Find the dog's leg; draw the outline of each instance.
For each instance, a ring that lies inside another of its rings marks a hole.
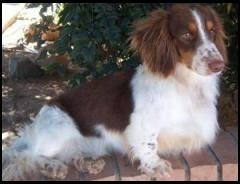
[[[171,165],[167,160],[160,158],[157,152],[156,145],[157,144],[152,141],[152,142],[148,142],[148,143],[137,146],[136,145],[131,146],[131,150],[130,159],[134,159],[132,160],[139,159],[140,161],[140,165],[138,168],[140,171],[145,173],[150,176],[153,176],[158,173],[165,176],[169,176],[169,172],[170,174],[172,170]]]
[[[151,131],[137,131],[136,127],[133,128],[133,130],[131,126],[127,128],[126,134],[129,146],[129,154],[131,161],[138,159],[140,160],[140,166],[137,168],[141,171],[152,177],[153,176],[157,174],[160,174],[168,177],[172,170],[171,165],[168,161],[163,159],[158,155],[157,144],[157,132]]]

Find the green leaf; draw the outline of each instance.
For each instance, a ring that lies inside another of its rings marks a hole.
[[[163,3],[114,3],[110,4],[104,3],[61,3],[60,9],[56,13],[59,18],[58,20],[60,24],[60,38],[54,43],[54,47],[50,50],[48,50],[50,54],[63,53],[68,52],[72,62],[82,67],[85,67],[88,72],[88,75],[92,74],[93,76],[98,77],[119,70],[119,66],[123,69],[136,67],[139,63],[139,58],[133,55],[132,51],[129,51],[129,43],[126,42],[130,33],[133,29],[132,25],[133,21],[137,20],[145,16],[154,9],[162,8]],[[228,77],[222,80],[228,89],[238,87],[230,84],[237,84],[238,49],[238,3],[205,3],[208,5],[212,6],[222,19],[223,21],[225,30],[230,39],[228,50],[229,63],[230,71],[234,71],[235,73],[228,72],[224,75]],[[40,33],[48,29],[48,25],[51,21],[52,18],[48,16],[44,16],[44,20],[34,25],[35,27],[39,29],[37,34],[33,36],[32,41],[37,42],[39,49],[44,41],[41,40]],[[41,14],[45,13],[44,12],[51,3],[46,4],[40,3],[38,6],[42,6]],[[124,60],[121,64],[117,63],[117,58],[121,58]]]
[[[229,14],[231,10],[232,6],[232,3],[227,3],[227,13]]]

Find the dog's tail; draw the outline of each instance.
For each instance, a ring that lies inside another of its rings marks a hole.
[[[2,156],[2,179],[3,181],[16,180],[25,180],[27,176],[31,176],[30,178],[37,173],[37,162],[36,162],[39,156],[33,154],[33,152],[31,148],[31,138],[30,140],[28,136],[33,134],[29,132],[32,130],[32,125],[28,125],[21,131],[20,136],[15,139],[10,146],[4,150],[3,149]]]

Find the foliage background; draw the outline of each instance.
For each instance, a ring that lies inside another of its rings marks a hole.
[[[51,47],[43,51],[39,58],[42,58],[51,55],[61,55],[65,53],[68,53],[73,63],[78,65],[85,70],[82,72],[74,76],[68,83],[72,86],[77,85],[86,80],[88,77],[95,78],[121,70],[138,66],[139,58],[129,51],[128,46],[127,38],[132,29],[131,24],[132,26],[133,21],[145,16],[151,11],[157,8],[165,8],[170,4],[162,3],[116,3],[112,4],[102,3],[42,3],[29,3],[28,7],[42,6],[40,13],[43,19],[41,23],[35,25],[39,31],[46,31],[49,25],[55,20],[59,26],[60,36]],[[203,3],[210,5],[218,12],[224,23],[227,35],[229,39],[227,42],[229,55],[229,68],[224,74],[222,78],[224,89],[228,91],[233,91],[237,89],[238,50],[238,3]],[[35,34],[31,41],[37,41],[39,49],[44,42],[41,38],[40,34]],[[54,16],[46,16],[45,13],[49,7],[53,8]]]

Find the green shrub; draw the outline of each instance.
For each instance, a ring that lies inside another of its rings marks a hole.
[[[112,4],[96,3],[66,3],[57,5],[56,14],[60,28],[60,36],[49,51],[52,54],[61,54],[68,53],[73,63],[85,68],[84,72],[75,76],[69,83],[74,86],[85,80],[88,76],[97,77],[105,75],[116,71],[134,67],[138,64],[139,60],[129,49],[127,40],[132,28],[131,26],[133,21],[143,17],[152,10],[164,7],[165,3],[116,3]],[[225,73],[229,78],[224,83],[230,79],[232,83],[236,83],[237,67],[238,56],[237,31],[238,21],[237,16],[238,8],[238,4],[228,3],[213,3],[209,5],[214,7],[223,19],[229,40],[229,67],[232,69]],[[41,13],[43,17],[43,12],[52,4],[40,4],[43,6]],[[36,3],[35,2],[35,6],[41,5]]]
[[[62,10],[59,14],[59,23],[62,25],[61,30],[60,39],[54,43],[54,51],[61,54],[66,52],[70,55],[72,62],[86,69],[84,73],[78,75],[71,80],[70,84],[75,85],[84,80],[89,76],[97,77],[112,73],[126,68],[135,67],[138,63],[138,59],[130,52],[129,52],[127,40],[129,35],[128,35],[131,30],[131,25],[134,20],[145,16],[150,11],[163,5],[159,4],[108,4],[98,3],[96,4],[64,4]]]

